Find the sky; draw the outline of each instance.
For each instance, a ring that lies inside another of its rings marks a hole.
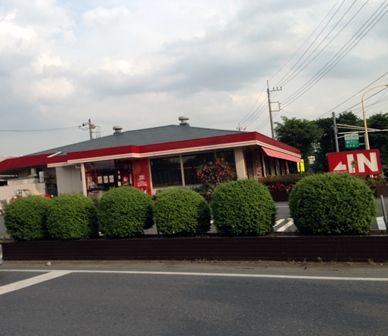
[[[221,129],[256,131],[267,135],[271,134],[266,92],[268,79],[274,111],[280,106],[281,110],[273,113],[274,122],[281,122],[281,117],[315,119],[350,110],[361,117],[360,98],[365,93],[367,114],[388,113],[388,90],[381,90],[381,85],[388,83],[388,0],[329,0],[325,1],[303,0],[178,0],[0,0],[0,157],[23,155],[62,145],[88,140],[90,135],[85,127],[78,127],[90,119],[96,127],[94,136],[111,135],[113,126],[121,126],[124,131],[179,123],[178,116],[188,116],[191,126]]]

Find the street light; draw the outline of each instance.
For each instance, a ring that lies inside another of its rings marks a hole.
[[[364,97],[366,94],[367,93],[374,89],[382,87],[384,88],[388,87],[388,84],[383,84],[381,85],[375,86],[370,88],[363,93],[361,98],[361,102],[363,115],[364,128],[365,136],[365,146],[366,150],[368,150],[370,149],[367,122],[364,104]]]

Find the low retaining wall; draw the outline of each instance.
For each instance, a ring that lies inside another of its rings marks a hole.
[[[4,260],[194,260],[198,259],[217,260],[299,260],[315,261],[319,260],[330,261],[388,261],[388,235],[369,235],[365,236],[277,236],[251,237],[189,237],[175,238],[147,237],[128,239],[111,240],[105,239],[70,241],[51,241],[9,242],[3,243]]]

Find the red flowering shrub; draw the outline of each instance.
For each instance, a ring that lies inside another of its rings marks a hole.
[[[209,199],[215,187],[224,182],[230,181],[236,179],[236,174],[233,168],[222,158],[217,159],[206,163],[201,166],[197,171],[197,176],[199,177],[202,187],[200,191],[206,199]]]
[[[271,191],[283,191],[290,192],[297,182],[303,178],[307,174],[288,174],[290,175],[272,176],[261,178],[260,177],[259,182],[264,184]]]

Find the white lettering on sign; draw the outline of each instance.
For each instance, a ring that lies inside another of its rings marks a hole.
[[[360,153],[357,154],[358,169],[360,173],[364,173],[366,170],[365,171],[365,166],[366,166],[372,171],[378,171],[377,158],[376,153],[372,153],[374,152],[370,153],[370,160],[368,160],[368,159],[364,154]]]
[[[371,150],[362,150],[343,152],[332,153],[328,153],[329,170],[336,172],[347,172],[351,174],[360,175],[366,175],[377,174],[382,173],[382,169],[380,161],[380,152],[376,149]]]
[[[347,166],[341,162],[339,162],[333,170],[336,171],[347,171]]]
[[[377,154],[374,152],[369,153],[369,157],[363,153],[351,153],[344,155],[343,159],[338,162],[332,171],[341,172],[347,171],[351,174],[367,174],[379,171],[379,168]]]

